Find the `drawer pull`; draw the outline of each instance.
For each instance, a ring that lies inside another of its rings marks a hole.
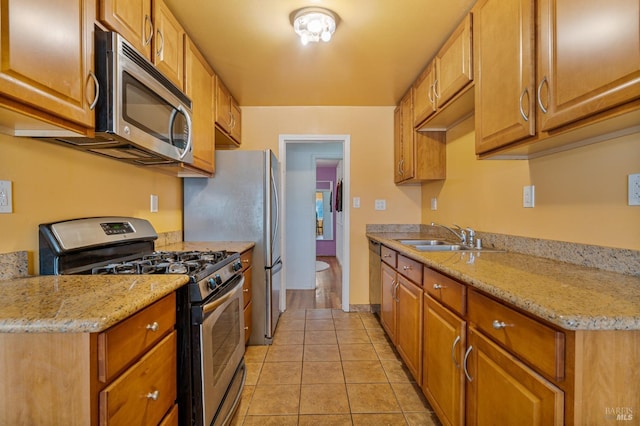
[[[463,362],[463,370],[466,377],[469,382],[473,382],[473,378],[469,375],[467,367],[467,364],[468,358],[473,347],[471,346],[469,346],[465,353],[464,359]]]
[[[387,254],[383,255],[383,258],[391,258],[391,255],[390,254]]]
[[[249,259],[242,259],[242,263],[247,263],[248,264],[249,263]]]
[[[159,326],[158,322],[154,322],[150,324],[147,324],[146,329],[154,332],[158,331],[159,327]]]
[[[445,286],[440,284],[437,284],[437,283],[433,285],[433,289],[438,290],[444,289],[448,287]]]
[[[249,329],[248,325],[247,327],[246,325],[244,328],[245,331],[248,331]]]
[[[506,323],[502,321],[494,320],[492,324],[492,325],[494,329],[499,330],[508,327],[513,327],[513,324],[506,324]]]
[[[243,289],[244,294],[245,293],[248,293],[250,291],[248,290],[250,289],[247,288]]]
[[[407,271],[408,270],[412,270],[412,266],[410,265],[405,265],[407,266],[403,266],[403,270]]]
[[[152,400],[156,401],[158,399],[159,395],[159,391],[157,390],[153,391],[155,392],[151,392],[146,395],[146,398]]]
[[[460,369],[460,365],[458,363],[456,359],[455,353],[455,349],[457,345],[460,342],[461,338],[459,334],[454,341],[452,347],[451,354],[452,360],[456,368],[456,369]]]

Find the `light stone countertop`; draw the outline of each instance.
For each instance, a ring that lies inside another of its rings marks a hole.
[[[0,333],[42,333],[101,332],[183,286],[189,281],[187,275],[154,275],[82,275],[36,276],[0,280]],[[158,247],[155,251],[222,250],[242,252],[254,247],[255,242],[218,242],[180,242]]]
[[[63,275],[59,276],[38,276],[0,281],[0,332],[25,333],[52,333],[101,332],[174,291],[188,282],[187,275]]]
[[[367,236],[404,255],[513,305],[562,328],[572,330],[640,330],[640,277],[621,274],[513,252],[470,251],[436,252],[422,252],[400,243],[395,239],[430,239],[429,235],[418,233],[384,233],[368,232]]]

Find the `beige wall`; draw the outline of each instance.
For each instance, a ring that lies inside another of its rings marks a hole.
[[[627,205],[627,174],[640,173],[640,133],[526,161],[518,160],[475,160],[473,119],[469,119],[449,132],[447,139],[447,181],[422,184],[422,223],[436,222],[469,226],[481,231],[638,250],[640,246],[640,207]],[[522,208],[523,185],[535,185],[535,208]],[[430,211],[431,197],[438,197],[438,211]]]
[[[259,149],[270,148],[278,153],[279,134],[331,134],[350,135],[351,155],[351,197],[361,197],[361,208],[350,210],[351,219],[350,226],[350,304],[368,304],[368,245],[365,235],[365,225],[381,223],[420,223],[420,186],[396,187],[393,182],[393,107],[243,107],[242,149]],[[387,211],[374,211],[374,199],[387,199]],[[351,206],[351,200],[345,200],[344,207]]]
[[[71,218],[108,215],[136,216],[148,219],[159,233],[182,230],[182,184],[181,179],[155,171],[123,163],[41,141],[25,138],[16,138],[0,134],[0,180],[12,180],[13,198],[13,214],[0,214],[0,253],[5,253],[25,250],[29,252],[30,273],[37,273],[38,224]],[[159,198],[159,212],[149,213],[150,194],[157,194]]]

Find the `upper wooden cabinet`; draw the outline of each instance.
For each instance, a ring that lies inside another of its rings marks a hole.
[[[95,17],[95,2],[90,0],[72,0],[61,2],[53,2],[46,0],[10,0],[1,2],[0,15],[2,23],[0,30],[0,104],[13,111],[23,112],[30,116],[80,132],[92,131],[94,126],[94,113],[91,108],[98,94],[93,75],[93,36]],[[62,123],[59,119],[66,120],[68,124]],[[11,126],[3,122],[3,127]]]
[[[154,26],[151,14],[151,0],[99,0],[99,17],[101,22],[120,34],[142,54],[150,60],[152,59],[151,43],[154,33]]]
[[[454,31],[433,59],[414,83],[414,125],[418,130],[444,131],[466,118],[473,112],[473,92],[472,88],[473,76],[472,45],[472,15],[468,14]]]
[[[214,106],[214,92],[215,76],[213,71],[195,45],[189,38],[185,36],[185,56],[184,63],[185,73],[185,93],[191,98],[193,105],[193,123],[192,138],[194,159],[192,165],[188,168],[194,168],[210,176],[214,174],[214,149],[215,149],[213,116]]]
[[[394,162],[394,183],[399,184],[418,183],[430,180],[445,179],[446,161],[445,132],[416,132],[413,125],[413,92],[411,88],[402,99],[394,114]]]
[[[216,128],[221,132],[223,137],[216,140],[216,146],[221,148],[230,147],[238,147],[241,143],[241,114],[239,106],[219,76],[216,76],[216,97],[215,120]]]
[[[100,0],[100,20],[111,29],[119,33],[143,55],[155,64],[159,70],[175,84],[179,87],[183,87],[183,40],[185,32],[180,24],[162,0]]]
[[[544,0],[536,3],[531,0],[508,1],[482,0],[474,7],[475,69],[476,153],[482,156],[509,154],[526,157],[575,144],[603,139],[607,133],[618,132],[636,125],[640,117],[637,100],[640,96],[640,23],[638,19],[640,4],[635,0],[608,1]]]
[[[155,35],[153,38],[153,62],[159,70],[179,87],[183,86],[183,63],[184,53],[183,42],[185,35],[185,31],[166,5],[162,0],[153,0],[153,19],[155,31]]]

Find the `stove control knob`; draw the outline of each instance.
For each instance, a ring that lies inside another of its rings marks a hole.
[[[213,276],[215,277],[209,278],[208,283],[209,288],[212,290],[214,289],[221,284],[222,284],[222,280],[220,276],[220,275],[217,274]]]
[[[238,262],[233,263],[232,268],[234,272],[237,271],[241,270],[243,268],[242,265],[241,261],[236,261]]]

